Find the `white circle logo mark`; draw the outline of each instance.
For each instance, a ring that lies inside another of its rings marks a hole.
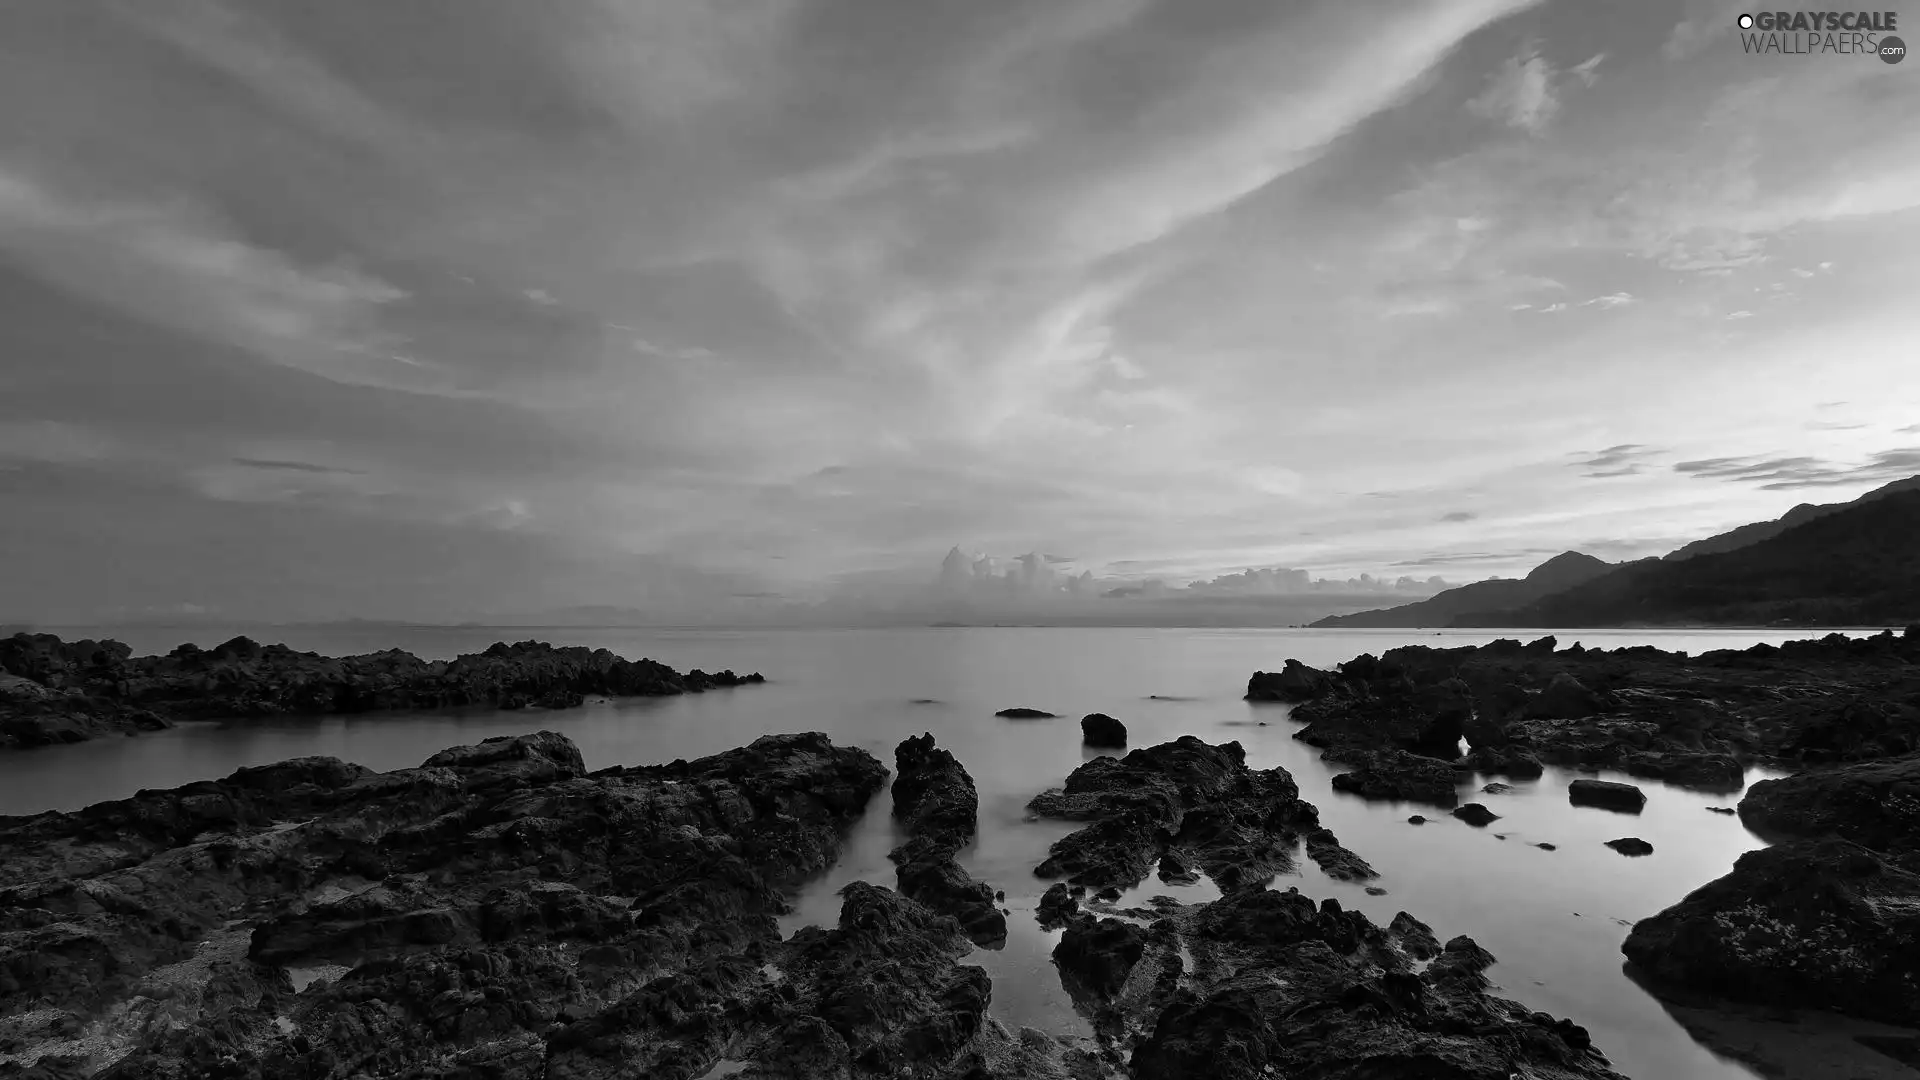
[[[1739,28],[1744,30],[1753,28],[1755,20],[1753,16],[1749,14],[1743,14],[1739,16],[1737,21]]]

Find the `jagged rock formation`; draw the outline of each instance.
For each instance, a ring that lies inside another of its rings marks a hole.
[[[995,945],[1006,940],[1006,918],[996,905],[992,887],[973,879],[955,860],[959,852],[973,841],[977,826],[978,797],[972,778],[950,752],[936,746],[931,733],[905,739],[896,749],[896,772],[893,787],[893,816],[902,822],[909,839],[889,855],[897,865],[899,892],[939,913],[953,916],[976,944]]]
[[[400,650],[337,658],[235,638],[209,651],[185,644],[164,656],[133,657],[128,646],[117,641],[63,641],[54,635],[21,633],[0,642],[0,749],[79,741],[112,732],[152,730],[180,720],[423,709],[459,706],[568,708],[582,704],[586,695],[671,695],[765,681],[760,675],[693,670],[684,675],[651,660],[628,661],[602,648],[557,647],[541,642],[501,643],[451,661],[426,661]]]

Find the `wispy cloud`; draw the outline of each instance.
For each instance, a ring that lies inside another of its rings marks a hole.
[[[1645,471],[1649,460],[1663,455],[1665,451],[1639,444],[1619,444],[1602,450],[1575,454],[1576,461],[1572,465],[1589,478],[1610,478],[1637,475]]]
[[[1877,451],[1861,464],[1846,464],[1811,456],[1753,457],[1723,457],[1680,462],[1673,465],[1674,471],[1697,478],[1757,485],[1766,490],[1787,490],[1852,485],[1901,479],[1920,472],[1920,446]]]

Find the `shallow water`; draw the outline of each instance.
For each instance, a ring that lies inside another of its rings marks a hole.
[[[513,630],[287,632],[287,644],[337,654],[399,645],[429,657],[476,650],[502,637],[597,645],[685,668],[760,670],[769,684],[670,699],[624,699],[563,711],[373,714],[222,726],[199,723],[160,733],[0,756],[0,814],[69,809],[299,755],[330,754],[380,769],[413,766],[444,747],[545,727],[577,742],[590,768],[698,757],[744,744],[764,733],[819,730],[892,762],[893,747],[907,735],[929,731],[971,771],[981,795],[980,837],[962,858],[973,875],[1006,892],[1011,936],[1003,949],[973,953],[994,977],[993,1013],[1011,1024],[1085,1032],[1049,961],[1056,934],[1039,930],[1032,911],[1044,884],[1030,870],[1072,823],[1026,823],[1024,804],[1094,754],[1081,747],[1077,717],[1097,710],[1123,719],[1136,748],[1192,733],[1210,742],[1241,741],[1252,767],[1286,766],[1340,840],[1380,870],[1384,897],[1324,876],[1302,853],[1296,873],[1275,882],[1364,911],[1382,924],[1403,908],[1427,922],[1442,939],[1468,933],[1501,960],[1489,974],[1507,996],[1587,1026],[1621,1072],[1647,1080],[1752,1076],[1698,1046],[1656,1001],[1624,977],[1619,947],[1630,925],[1725,872],[1740,853],[1762,845],[1735,818],[1706,812],[1740,796],[1700,794],[1634,778],[1649,800],[1640,816],[1568,805],[1566,783],[1580,773],[1557,769],[1500,795],[1479,795],[1480,777],[1462,795],[1502,816],[1486,828],[1472,828],[1429,807],[1365,802],[1329,789],[1335,769],[1297,740],[1286,708],[1241,701],[1248,674],[1293,658],[1321,666],[1406,643],[1462,645],[1526,633],[1095,628],[955,628],[776,631]],[[842,862],[800,892],[783,929],[836,920],[839,887],[858,878],[893,885],[887,854],[899,840],[884,793],[853,830]],[[1808,633],[1607,632],[1559,633],[1561,643],[1611,648],[1644,643],[1691,651],[1805,637]],[[1207,884],[1169,888],[1151,877],[1126,903],[1161,894],[1198,901],[1215,895]],[[1628,835],[1651,841],[1653,855],[1628,859],[1602,845]],[[992,714],[1015,705],[1061,713],[1056,720],[1008,721]],[[175,639],[146,640],[126,635],[140,651],[170,648]],[[1433,819],[1422,827],[1405,823],[1417,811]]]

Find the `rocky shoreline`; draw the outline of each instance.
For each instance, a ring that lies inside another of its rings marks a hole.
[[[959,860],[978,830],[979,797],[964,764],[927,734],[900,741],[891,764],[818,733],[771,735],[710,758],[588,771],[570,740],[545,731],[452,748],[386,774],[330,758],[301,758],[86,808],[0,820],[0,1078],[260,1077],[659,1078],[1006,1080],[1341,1078],[1621,1080],[1585,1028],[1490,992],[1491,954],[1464,935],[1445,940],[1406,910],[1384,923],[1272,883],[1307,857],[1336,879],[1366,883],[1377,871],[1327,829],[1286,768],[1249,769],[1242,746],[1187,737],[1086,761],[1027,805],[1032,816],[1077,823],[1033,869],[1060,980],[1092,1034],[1068,1036],[1012,1027],[992,1015],[993,980],[967,957],[1008,937],[1002,882],[977,881]],[[1637,978],[1692,994],[1778,1006],[1815,1006],[1907,1027],[1920,1018],[1920,632],[1689,657],[1649,650],[1561,650],[1552,642],[1394,651],[1321,672],[1298,664],[1251,680],[1249,697],[1292,702],[1299,738],[1354,769],[1342,790],[1389,799],[1492,766],[1662,764],[1669,774],[1725,785],[1701,757],[1798,763],[1794,776],[1754,784],[1738,805],[1742,821],[1780,842],[1634,928],[1623,949]],[[801,885],[833,866],[852,827],[891,783],[896,889],[858,880],[842,889],[838,924],[781,935],[778,920]],[[1143,882],[1190,883],[1204,873],[1221,894],[1207,903],[1127,899]],[[1621,792],[1602,792],[1593,813],[1627,811]],[[1875,1034],[1877,1052],[1896,1055],[1899,1035]]]
[[[762,682],[762,675],[694,670],[683,674],[651,660],[629,661],[604,649],[553,646],[543,642],[497,643],[482,652],[446,661],[428,661],[399,650],[335,658],[237,637],[210,650],[184,644],[163,656],[134,657],[126,644],[110,640],[64,641],[53,635],[20,633],[0,640],[0,750],[78,742],[97,737],[164,729],[179,721],[437,709],[462,706],[559,709],[580,706],[588,696],[666,696]]]
[[[1333,787],[1365,797],[1448,803],[1458,798],[1442,771],[1538,776],[1541,764],[1614,769],[1706,791],[1739,791],[1745,764],[1762,763],[1794,770],[1793,776],[1754,783],[1736,807],[1742,822],[1777,845],[1741,856],[1731,872],[1634,926],[1622,948],[1634,974],[1653,988],[1781,1009],[1813,1008],[1906,1027],[1920,1027],[1920,626],[1858,638],[1841,636],[1687,656],[1646,647],[1612,650],[1560,649],[1554,638],[1451,649],[1404,647],[1321,671],[1292,661],[1281,671],[1251,676],[1247,699],[1292,704],[1298,739],[1323,748],[1323,759],[1357,767],[1332,779]],[[1569,794],[1574,803],[1638,815],[1645,797],[1631,785],[1576,779]],[[1877,1036],[1872,1048],[1902,1060],[1920,1060],[1920,1039]],[[1609,844],[1630,855],[1651,849],[1630,837]]]
[[[978,810],[964,767],[924,735],[898,746],[893,798],[908,839],[897,853],[901,892],[859,881],[844,888],[839,924],[780,937],[775,920],[798,883],[832,864],[846,830],[890,777],[874,756],[815,734],[769,736],[709,759],[588,771],[566,738],[541,731],[442,751],[415,768],[379,774],[332,758],[302,758],[68,813],[0,819],[0,856],[12,878],[0,892],[0,1077],[376,1076],[605,1078],[788,1077],[1226,1077],[1399,1075],[1504,1080],[1519,1068],[1542,1080],[1617,1077],[1580,1027],[1486,993],[1487,954],[1466,937],[1446,942],[1406,912],[1384,928],[1336,904],[1267,888],[1303,839],[1314,859],[1365,867],[1324,830],[1284,769],[1248,770],[1240,747],[1188,738],[1086,763],[1035,808],[1087,821],[1035,873],[1068,875],[1051,890],[1062,981],[1096,1026],[1090,1041],[1010,1029],[989,1015],[992,980],[964,959],[974,941],[1005,935],[986,889],[953,863]],[[1107,890],[1185,865],[1209,872],[1225,893],[1213,903],[1120,908]]]

